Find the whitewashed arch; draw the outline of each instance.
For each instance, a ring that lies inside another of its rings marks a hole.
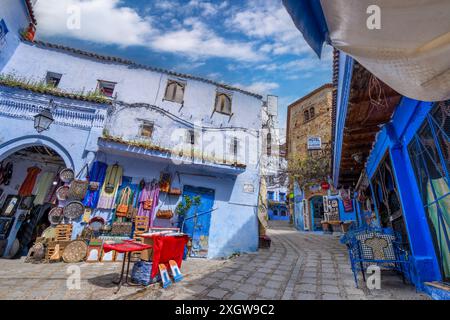
[[[40,135],[29,135],[16,138],[0,144],[0,161],[2,161],[9,156],[18,151],[25,148],[32,146],[39,146],[39,145],[48,147],[54,150],[63,160],[67,168],[75,169],[74,163],[72,158],[67,150],[60,144],[54,140],[46,136]]]

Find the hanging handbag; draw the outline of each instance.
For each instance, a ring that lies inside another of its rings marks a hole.
[[[111,194],[109,193],[113,193],[115,189],[115,185],[118,171],[119,167],[117,164],[114,164],[109,175],[105,185],[105,192]]]
[[[83,170],[86,169],[88,173],[88,165],[86,164],[80,171],[77,175],[75,179],[70,183],[68,194],[68,198],[71,200],[75,200],[80,201],[84,198],[87,192],[88,186],[89,185],[88,176],[86,176],[86,180],[80,180],[79,177],[80,177]]]
[[[150,210],[152,209],[153,201],[152,199],[146,199],[148,200],[144,200],[143,205],[143,209],[146,210]]]
[[[92,191],[97,191],[99,188],[99,182],[95,181],[91,181],[90,183],[89,181],[89,190]]]
[[[120,201],[116,208],[116,216],[121,217],[126,217],[129,209],[129,203],[131,191],[132,190],[128,187],[127,187],[122,190]]]
[[[157,218],[162,219],[171,219],[173,216],[173,212],[170,210],[158,210],[156,216]]]

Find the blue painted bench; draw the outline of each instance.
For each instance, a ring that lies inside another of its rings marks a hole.
[[[381,228],[364,228],[360,229],[354,229],[350,230],[341,238],[341,242],[347,246],[352,270],[356,286],[358,288],[358,273],[361,272],[363,277],[364,282],[366,282],[365,272],[370,265],[375,265],[381,268],[393,270],[401,274],[403,282],[406,283],[405,279],[411,280],[412,264],[408,252],[402,248],[400,235],[395,232],[391,229]]]

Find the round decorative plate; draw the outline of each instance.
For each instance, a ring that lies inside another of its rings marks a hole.
[[[43,232],[41,236],[42,237],[49,239],[56,238],[56,228],[52,226],[51,226],[47,228],[43,231]]]
[[[70,183],[73,179],[74,181],[75,174],[73,170],[69,168],[64,168],[66,169],[61,170],[59,174],[60,180],[64,182],[65,183]]]
[[[87,244],[83,241],[79,240],[75,240],[68,244],[64,249],[62,257],[64,262],[69,263],[74,263],[82,261],[85,257],[86,257],[88,248]]]
[[[72,201],[64,207],[63,212],[65,217],[72,220],[77,219],[84,213],[84,206],[81,202],[77,201]]]
[[[69,190],[69,186],[60,186],[56,191],[56,196],[58,200],[63,201],[67,200],[68,198]]]
[[[53,225],[60,224],[63,220],[64,216],[62,207],[55,207],[51,209],[48,215],[48,219],[51,224]]]

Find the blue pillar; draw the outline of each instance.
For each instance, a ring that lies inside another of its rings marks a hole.
[[[417,185],[412,165],[408,154],[407,145],[403,145],[399,140],[391,124],[387,124],[386,128],[390,143],[390,154],[401,204],[414,263],[417,279],[412,280],[420,287],[423,282],[441,280],[441,277],[430,231],[428,225],[420,195]]]

